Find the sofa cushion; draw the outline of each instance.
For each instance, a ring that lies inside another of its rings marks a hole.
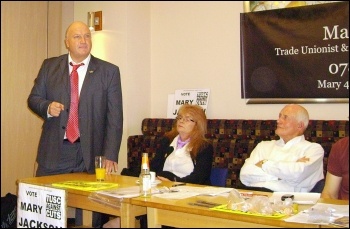
[[[149,157],[150,162],[151,161],[155,154],[157,148],[159,148],[158,139],[162,136],[154,135],[132,135],[134,136],[129,136],[127,140],[127,158],[128,168],[140,169],[141,167],[141,163],[142,153],[148,153]]]
[[[142,134],[147,136],[148,135],[161,136],[165,134],[163,133],[170,131],[172,128],[173,124],[175,121],[175,119],[171,119],[157,118],[153,119],[149,118],[145,118],[142,122],[141,127]]]
[[[235,120],[227,119],[208,119],[207,124],[207,131],[206,138],[227,138],[231,139],[235,138],[250,139],[278,139],[278,135],[275,135],[276,124],[276,120],[247,120],[239,119]]]

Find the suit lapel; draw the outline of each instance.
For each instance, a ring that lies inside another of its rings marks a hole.
[[[98,66],[96,59],[96,58],[91,55],[91,58],[88,67],[85,77],[80,94],[80,100],[84,98],[86,98],[87,94],[89,90],[92,79],[92,77],[95,77],[96,75],[96,73],[95,73]]]
[[[64,55],[63,55],[61,59],[59,68],[60,70],[60,75],[62,76],[63,80],[64,87],[66,91],[66,93],[62,93],[64,94],[61,96],[67,96],[68,94],[68,97],[65,97],[64,100],[65,101],[67,101],[67,99],[70,103],[70,78],[68,64],[68,54]]]

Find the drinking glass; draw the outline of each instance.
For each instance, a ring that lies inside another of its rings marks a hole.
[[[104,156],[96,156],[95,159],[95,164],[96,180],[99,181],[104,181],[106,176],[106,157]]]

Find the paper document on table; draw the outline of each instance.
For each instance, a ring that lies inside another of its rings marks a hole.
[[[331,224],[338,226],[343,227],[349,228],[349,216],[345,216],[341,217],[332,222]]]
[[[132,187],[119,188],[110,190],[98,191],[96,193],[105,195],[117,198],[127,198],[136,197],[140,195],[140,187],[138,186],[130,186]]]
[[[297,214],[286,219],[284,220],[287,222],[307,223],[312,224],[318,224],[327,225],[334,222],[335,220],[345,216],[349,216],[349,205],[337,205],[331,204],[317,203],[308,209],[300,212]]]
[[[129,198],[136,197],[140,196],[140,186],[130,186],[128,187],[118,188],[114,189],[97,191],[95,193],[109,196],[117,198]],[[151,190],[151,192],[152,194],[159,193],[159,191],[158,189],[153,187]]]
[[[233,188],[219,187],[209,186],[203,187],[191,187],[187,186],[187,187],[182,186],[180,189],[180,191],[183,187],[185,191],[188,187],[190,191],[192,189],[190,188],[194,188],[193,191],[198,192],[199,195],[206,195],[215,196],[220,195],[226,193],[228,193],[233,190]]]
[[[119,186],[118,185],[117,183],[99,182],[94,182],[79,180],[74,180],[72,181],[68,181],[52,183],[52,186],[57,187],[73,189],[87,191],[96,191],[101,190],[114,188]]]
[[[281,197],[286,194],[290,194],[294,195],[294,199],[293,201],[294,203],[303,204],[316,204],[320,197],[320,193],[311,193],[293,192],[274,192],[272,196],[270,198],[270,202],[273,202],[273,200],[281,200]]]
[[[221,195],[228,193],[234,188],[216,187],[212,186],[200,187],[189,186],[183,185],[185,186],[179,186],[172,188],[172,192],[154,195],[161,198],[174,199],[182,199],[194,196],[201,195],[208,195],[212,196]]]
[[[178,191],[180,192],[172,192],[164,193],[154,194],[151,196],[167,199],[183,199],[191,197],[196,196],[199,194],[195,192],[184,192]]]

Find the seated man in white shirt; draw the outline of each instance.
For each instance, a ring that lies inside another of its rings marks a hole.
[[[324,151],[321,145],[317,143],[312,143],[304,139],[304,134],[309,122],[309,116],[307,110],[302,106],[295,104],[289,104],[284,107],[279,114],[277,122],[276,134],[281,138],[279,140],[263,141],[258,144],[252,152],[249,158],[247,158],[240,172],[240,180],[248,189],[294,192],[309,192],[319,180],[324,179],[323,164]]]

